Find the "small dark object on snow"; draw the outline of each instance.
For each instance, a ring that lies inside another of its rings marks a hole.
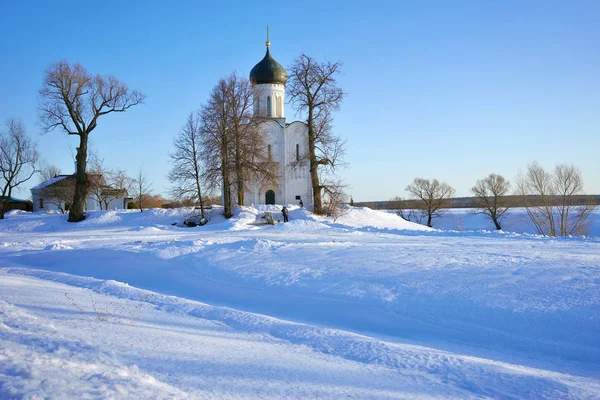
[[[202,215],[200,211],[200,207],[195,207],[194,211],[193,211],[188,215],[185,218],[183,223],[185,226],[192,227],[201,226],[205,225],[208,221],[207,217],[202,217]]]
[[[284,206],[281,211],[282,211],[284,223],[288,222],[288,209]]]

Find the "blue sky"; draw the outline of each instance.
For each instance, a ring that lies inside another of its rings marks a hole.
[[[600,193],[600,1],[479,1],[405,1],[197,2],[134,1],[128,2],[1,1],[0,6],[0,121],[12,116],[22,119],[30,135],[37,140],[44,158],[69,173],[73,168],[72,154],[78,142],[60,131],[42,135],[37,122],[38,93],[45,68],[61,59],[83,64],[91,73],[112,74],[147,95],[146,103],[123,114],[105,116],[91,136],[92,143],[108,165],[128,170],[133,175],[142,165],[153,182],[154,192],[166,193],[170,144],[189,112],[199,109],[218,79],[234,71],[245,76],[264,55],[265,26],[270,25],[273,57],[285,67],[302,52],[321,60],[340,61],[344,63],[340,84],[348,94],[335,119],[335,131],[347,140],[349,168],[341,172],[355,201],[385,200],[397,195],[406,196],[404,188],[416,177],[441,179],[454,187],[458,196],[468,196],[475,181],[494,171],[511,180],[533,160],[550,169],[559,163],[574,163],[582,170],[587,193]],[[287,119],[294,119],[294,111],[287,105]]]

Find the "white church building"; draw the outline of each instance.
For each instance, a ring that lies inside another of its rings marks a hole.
[[[258,204],[299,204],[300,199],[307,205],[312,202],[312,188],[308,162],[301,159],[308,149],[308,128],[306,124],[300,121],[286,122],[285,113],[285,88],[288,77],[284,68],[274,60],[270,53],[270,42],[266,41],[267,48],[265,56],[251,71],[249,76],[253,89],[254,115],[266,118],[259,126],[266,140],[266,151],[270,159],[275,162],[278,168],[279,181],[271,183],[250,182],[244,197],[245,205]]]

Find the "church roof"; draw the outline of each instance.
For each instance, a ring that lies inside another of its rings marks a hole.
[[[271,43],[267,42],[267,50],[263,59],[257,64],[254,67],[251,71],[249,77],[252,84],[286,84],[288,77],[284,67],[274,60],[270,53],[269,47]]]

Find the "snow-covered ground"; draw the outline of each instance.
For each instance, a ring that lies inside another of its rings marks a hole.
[[[67,223],[66,216],[11,212],[0,224],[0,398],[450,398],[600,398],[600,238],[592,236],[600,219],[596,212],[588,238],[546,238],[526,233],[494,232],[475,216],[463,215],[460,230],[444,231],[409,223],[390,213],[354,207],[334,222],[291,206],[290,224],[255,225],[263,210],[241,208],[231,220],[224,220],[214,209],[208,226],[185,229],[171,223],[181,223],[186,210],[111,211],[93,212],[80,224]]]

